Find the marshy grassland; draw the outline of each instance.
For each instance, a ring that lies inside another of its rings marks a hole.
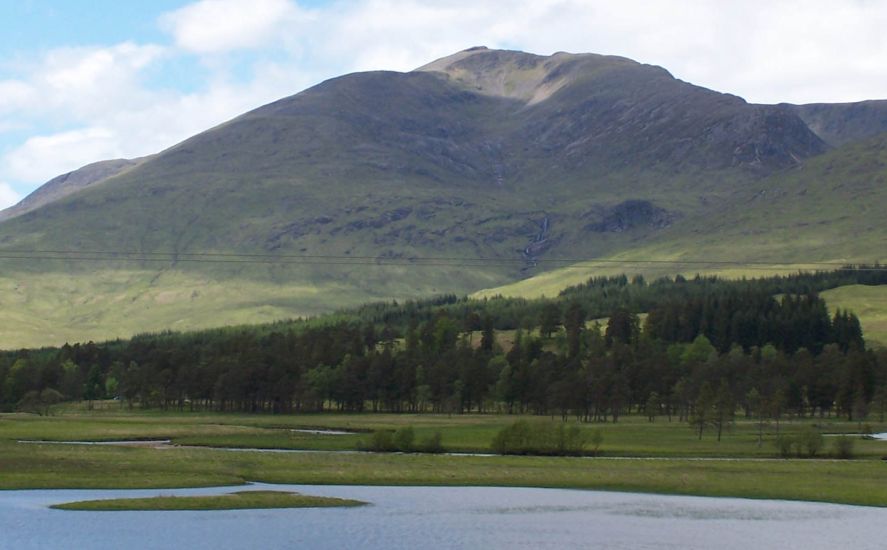
[[[661,417],[650,423],[645,417],[622,417],[618,423],[581,424],[581,430],[599,430],[603,440],[597,457],[488,456],[436,454],[331,452],[269,453],[257,449],[296,449],[316,451],[352,451],[375,430],[412,426],[418,439],[439,432],[446,451],[488,454],[493,436],[517,417],[504,415],[402,415],[376,414],[248,415],[130,411],[105,402],[109,409],[88,411],[69,406],[58,410],[56,416],[0,415],[0,489],[57,488],[157,488],[235,485],[251,482],[313,484],[500,486],[552,487],[694,495],[803,500],[879,506],[887,506],[887,442],[860,438],[859,431],[887,431],[885,423],[864,424],[817,418],[782,420],[780,434],[796,434],[813,427],[824,435],[825,445],[816,458],[778,458],[775,423],[764,425],[762,445],[758,445],[758,423],[741,419],[718,443],[713,433],[704,433],[701,441],[686,423]],[[832,457],[832,434],[854,433],[854,460],[838,460]],[[63,444],[59,442],[170,439],[169,444],[131,446]],[[355,433],[331,435],[293,431],[308,428],[324,428]],[[558,423],[561,419],[521,417],[535,423]],[[233,452],[213,447],[234,447],[256,451]]]

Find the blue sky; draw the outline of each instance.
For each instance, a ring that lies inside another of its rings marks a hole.
[[[152,154],[250,109],[301,90],[324,79],[351,71],[378,69],[408,70],[459,50],[480,44],[547,54],[562,51],[615,54],[666,67],[678,78],[760,102],[850,101],[887,97],[887,3],[871,0],[766,0],[152,0],[148,1],[74,0],[0,0],[0,208],[10,205],[52,177],[97,160]]]
[[[181,0],[120,1],[94,0],[87,2],[80,0],[52,1],[42,0],[6,0],[0,6],[0,19],[3,23],[3,31],[0,35],[0,51],[7,55],[19,52],[28,53],[66,45],[87,43],[108,44],[129,40],[140,41],[160,41],[164,39],[163,34],[156,24],[156,19],[160,13],[181,7],[188,2]]]

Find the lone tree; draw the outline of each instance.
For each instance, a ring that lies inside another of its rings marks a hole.
[[[708,382],[704,382],[701,386],[693,407],[689,420],[690,424],[698,434],[698,438],[701,440],[705,428],[711,424],[714,413],[716,398],[715,394]]]
[[[37,414],[41,416],[48,416],[52,406],[63,401],[64,397],[61,393],[51,388],[47,388],[41,391],[34,390],[27,392],[17,405],[17,409],[23,412],[29,412]]]
[[[656,417],[660,411],[661,404],[661,400],[658,393],[653,390],[648,396],[645,405],[645,413],[650,423],[655,422]]]
[[[717,441],[721,440],[722,433],[725,426],[730,426],[734,420],[736,404],[728,383],[726,379],[722,377],[719,388],[715,396],[712,419],[713,424],[717,430]]]
[[[480,345],[481,350],[486,351],[492,351],[496,342],[495,341],[495,331],[493,318],[488,314],[483,317],[481,327],[482,333]]]
[[[545,336],[547,338],[551,338],[552,333],[556,331],[560,323],[561,317],[560,309],[556,303],[552,302],[548,302],[543,307],[540,313],[539,320],[540,334]]]
[[[763,430],[765,422],[766,414],[765,414],[768,409],[768,405],[756,388],[752,388],[746,395],[746,400],[749,411],[756,420],[758,429],[758,437],[757,446],[761,448],[763,440]]]
[[[578,302],[573,301],[567,308],[564,318],[564,325],[566,334],[567,348],[568,359],[573,360],[578,358],[581,350],[582,336],[585,324],[586,313]]]

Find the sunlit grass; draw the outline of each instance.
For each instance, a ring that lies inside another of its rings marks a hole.
[[[850,285],[823,292],[822,296],[826,301],[830,310],[843,309],[852,311],[859,317],[867,344],[871,346],[887,347],[887,286],[876,286]]]

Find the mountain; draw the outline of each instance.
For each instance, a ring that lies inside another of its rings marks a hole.
[[[861,124],[849,111],[808,109],[790,105],[756,105],[675,79],[664,69],[613,56],[558,53],[551,57],[474,47],[407,73],[374,72],[346,75],[259,108],[77,190],[0,223],[0,250],[10,267],[0,278],[0,316],[11,329],[0,333],[0,344],[120,336],[146,330],[198,327],[317,313],[362,302],[449,292],[463,293],[524,279],[578,259],[615,257],[667,242],[674,253],[692,257],[698,228],[711,227],[728,212],[764,212],[753,227],[737,225],[763,236],[778,230],[766,192],[819,158],[836,154],[876,126]],[[842,251],[826,243],[805,255],[791,239],[750,251],[745,257],[772,262],[788,255],[808,261],[831,259]],[[791,198],[793,222],[816,216],[819,205],[801,195]],[[869,232],[884,227],[874,212],[862,215]],[[861,247],[858,259],[871,260],[881,247]],[[700,236],[714,240],[727,229],[716,225]],[[724,256],[724,241],[705,258]],[[75,251],[71,253],[37,254],[33,251]]]
[[[30,194],[17,204],[0,211],[0,221],[19,216],[93,185],[104,181],[138,165],[146,159],[141,159],[116,159],[93,163],[71,172],[55,177]]]
[[[822,103],[803,105],[786,105],[788,109],[796,114],[823,140],[833,146],[839,146],[887,132],[887,100],[876,100],[853,103],[833,104]]]

